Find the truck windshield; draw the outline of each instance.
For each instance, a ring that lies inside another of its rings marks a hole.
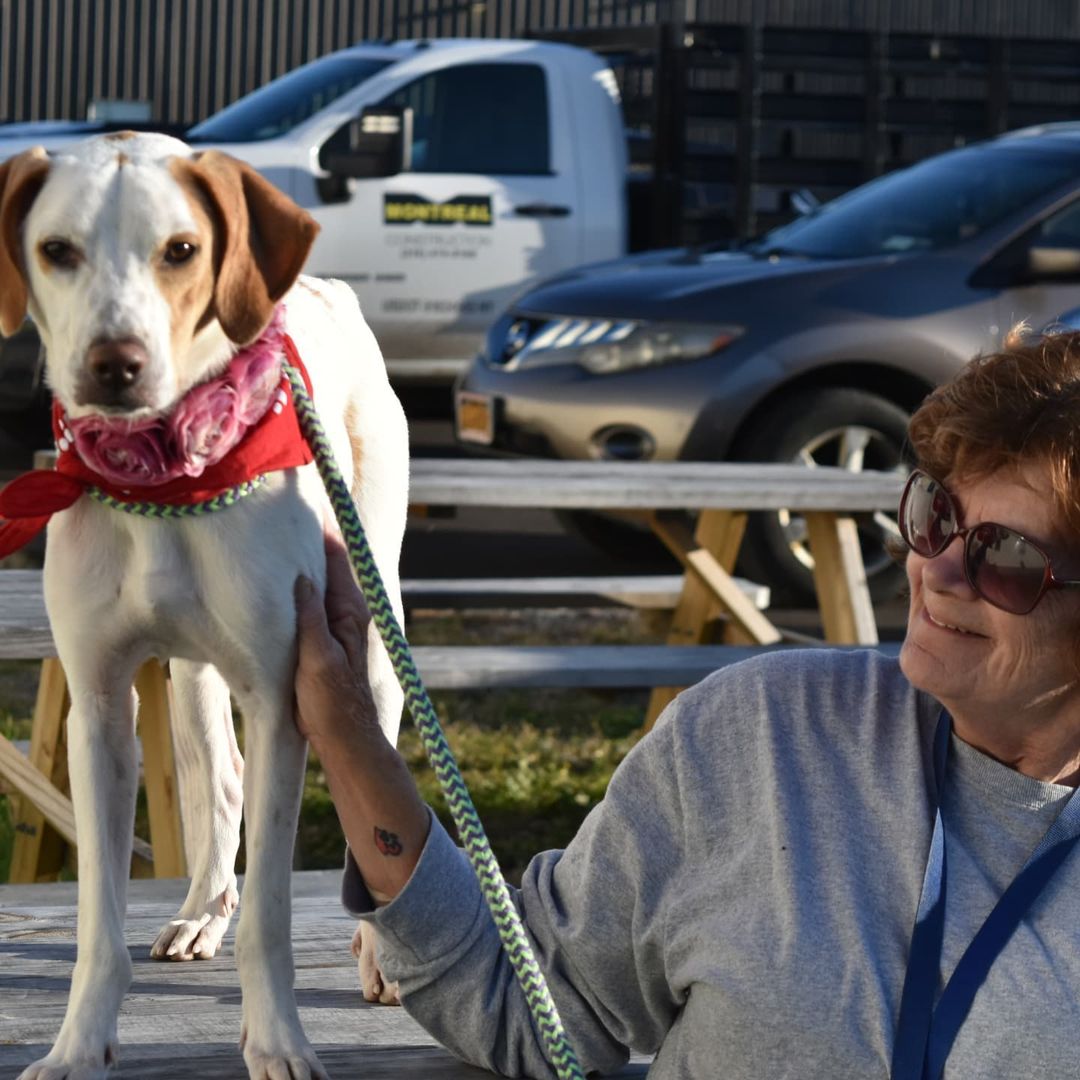
[[[870,182],[747,244],[744,249],[757,255],[788,254],[822,258],[849,258],[945,248],[972,238],[1080,174],[1080,158],[1071,154],[1049,154],[999,146],[971,148],[948,153]]]
[[[272,139],[283,135],[340,97],[394,62],[389,60],[344,56],[323,58],[295,70],[252,92],[189,130],[185,136],[187,142],[212,142],[243,143]]]

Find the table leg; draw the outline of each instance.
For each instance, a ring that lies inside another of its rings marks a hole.
[[[811,552],[813,556],[815,584],[826,642],[838,644],[876,645],[879,640],[864,567],[856,524],[852,518],[825,512],[806,512],[805,516]]]
[[[58,659],[46,657],[42,664],[33,717],[29,761],[60,794],[66,792],[68,785],[65,717],[70,703],[65,673]],[[65,858],[65,841],[26,794],[22,794],[13,817],[15,833],[9,879],[13,883],[28,883],[55,879],[63,867]]]
[[[146,791],[155,878],[183,877],[187,875],[173,744],[171,734],[168,684],[164,669],[157,661],[150,660],[136,674],[135,685],[139,699],[138,728],[142,743],[144,780]]]
[[[664,514],[650,515],[651,527],[684,566],[685,574],[682,592],[671,622],[667,643],[681,645],[700,644],[709,640],[712,620],[721,612],[729,617],[724,639],[733,643],[772,644],[781,641],[780,634],[767,618],[748,600],[729,575],[735,563],[746,525],[746,513],[731,511],[712,510],[702,512],[692,536],[684,521]],[[658,687],[651,693],[644,729],[649,730],[664,708],[680,691],[682,687]]]
[[[68,848],[75,845],[75,828],[68,791],[66,717],[70,703],[65,673],[57,658],[43,660],[32,726],[30,757],[26,759],[10,743],[1,748],[3,772],[19,792],[15,815],[15,835],[9,881],[16,884],[55,880],[63,866]],[[136,837],[133,841],[132,876],[145,877],[152,866],[157,877],[180,877],[186,874],[172,749],[166,680],[161,666],[152,660],[139,671],[135,681],[140,697],[140,734],[142,739],[144,771],[152,836],[159,846],[152,854],[150,846]],[[49,820],[61,826],[59,832]]]

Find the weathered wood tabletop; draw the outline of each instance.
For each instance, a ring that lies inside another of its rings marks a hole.
[[[245,1080],[247,1075],[238,1046],[242,999],[232,950],[235,919],[221,954],[211,961],[172,964],[149,959],[149,946],[161,924],[173,915],[187,888],[183,880],[140,880],[130,882],[127,936],[135,976],[119,1016],[120,1064],[117,1076],[151,1080]],[[323,1064],[336,1080],[480,1080],[493,1074],[463,1064],[442,1049],[400,1008],[365,1004],[358,990],[356,966],[348,950],[355,923],[339,905],[337,871],[311,871],[294,874],[293,938],[297,997],[303,1025]],[[75,884],[0,886],[0,1077],[13,1077],[49,1049],[63,1018],[75,956]],[[644,1077],[648,1066],[640,1059],[617,1075],[622,1078]]]
[[[852,472],[836,467],[808,468],[802,465],[695,462],[628,462],[477,458],[473,459],[415,459],[411,462],[410,501],[415,504],[464,506],[611,509],[704,509],[868,512],[896,510],[904,481],[903,474],[871,471]]]

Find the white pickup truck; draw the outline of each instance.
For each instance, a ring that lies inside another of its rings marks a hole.
[[[449,382],[477,353],[487,328],[522,287],[572,266],[617,256],[627,249],[627,151],[617,85],[611,69],[593,53],[571,46],[537,41],[448,39],[361,45],[329,54],[270,82],[189,130],[184,136],[192,145],[217,147],[247,161],[314,215],[323,227],[306,268],[312,275],[338,277],[354,287],[395,379]],[[52,137],[4,137],[0,126],[0,159],[36,143],[56,150],[75,138],[70,126]],[[28,382],[0,359],[0,424]]]

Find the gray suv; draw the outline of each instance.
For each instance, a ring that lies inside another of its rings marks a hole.
[[[569,458],[795,461],[860,468],[903,468],[906,419],[925,394],[978,352],[997,349],[1005,332],[1021,319],[1041,327],[1080,301],[1080,123],[1025,130],[942,154],[864,185],[734,250],[693,249],[650,253],[574,270],[523,293],[491,329],[484,349],[455,389],[456,432],[461,444],[489,452]],[[781,512],[751,521],[741,571],[772,585],[779,599],[807,596],[811,564],[801,520]],[[896,527],[883,514],[860,522],[873,586],[879,596],[895,589],[898,576],[879,541]],[[627,527],[596,514],[579,513],[572,524],[614,553],[638,543]]]

